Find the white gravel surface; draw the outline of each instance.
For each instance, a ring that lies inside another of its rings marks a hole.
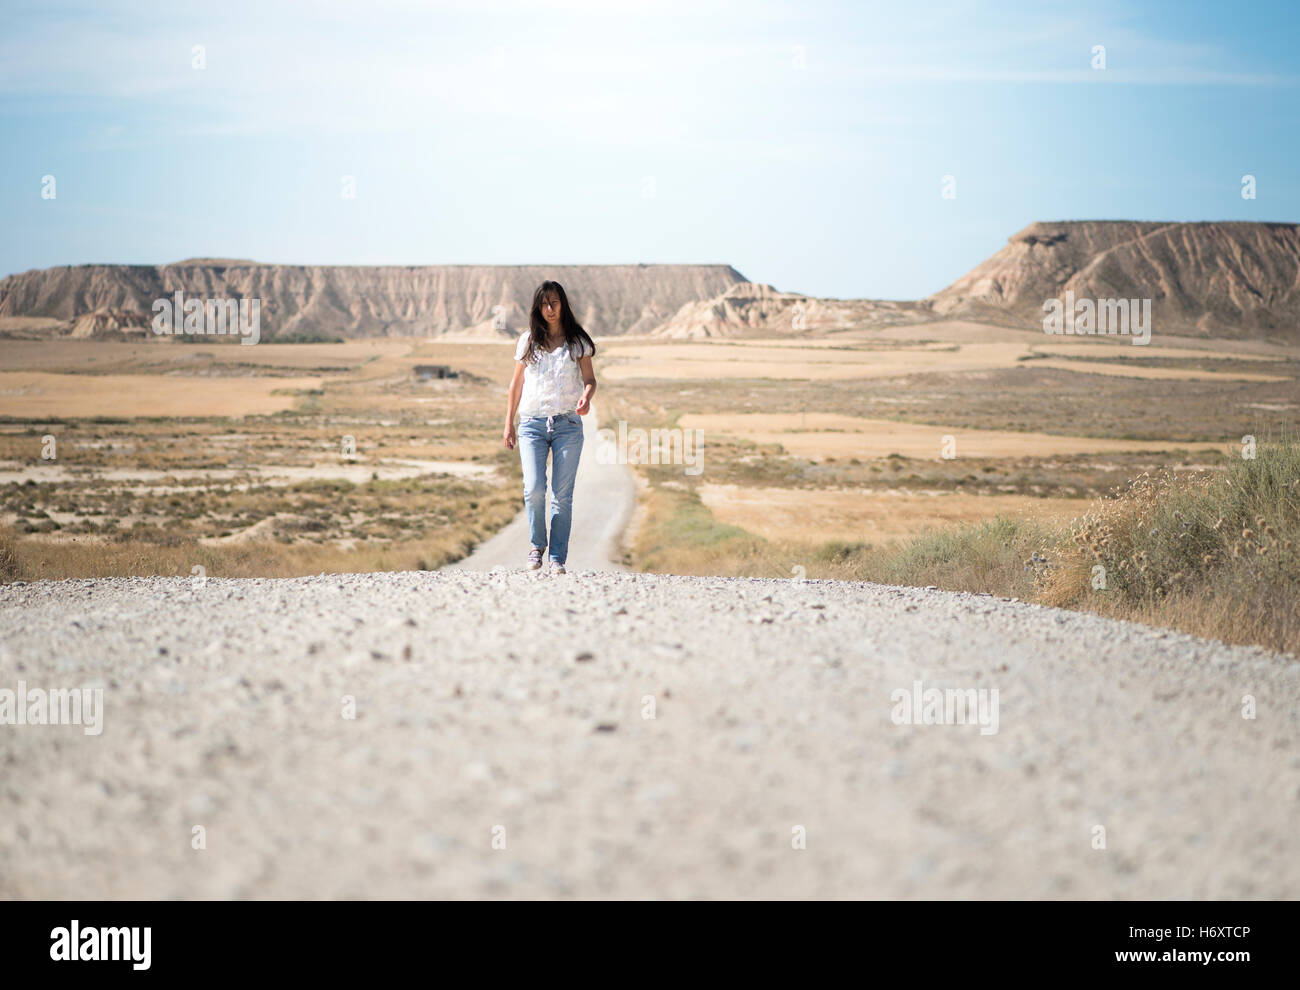
[[[0,896],[23,898],[515,897],[1222,898],[1294,897],[1300,894],[1300,662],[1256,649],[1234,648],[1143,627],[986,597],[842,582],[701,578],[574,570],[561,578],[525,571],[441,571],[281,579],[145,578],[47,582],[0,587],[0,688],[103,687],[103,734],[68,725],[0,725]],[[982,736],[975,725],[894,725],[891,691],[926,686],[999,690],[999,731]],[[1254,696],[1258,717],[1242,718],[1243,695]],[[356,719],[342,717],[344,696],[356,698]],[[194,826],[203,826],[207,848],[192,849]]]

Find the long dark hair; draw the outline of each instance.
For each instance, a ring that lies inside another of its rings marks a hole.
[[[573,314],[564,289],[557,281],[547,280],[541,283],[534,293],[530,314],[530,338],[523,360],[527,363],[533,362],[539,352],[548,350],[549,327],[541,311],[543,300],[549,294],[556,295],[560,303],[560,321],[570,353],[576,355],[580,343],[588,346],[590,355],[595,353],[594,341],[577,321]]]

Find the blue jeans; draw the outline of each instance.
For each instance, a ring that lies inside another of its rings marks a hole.
[[[577,470],[584,439],[582,419],[575,411],[561,414],[521,419],[517,432],[522,465],[524,496],[532,546],[545,549],[548,545],[545,515],[546,501],[546,468],[548,451],[552,456],[549,560],[562,564],[566,563],[572,516],[572,502]]]

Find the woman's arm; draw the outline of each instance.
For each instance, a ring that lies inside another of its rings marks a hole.
[[[580,415],[586,415],[590,409],[590,401],[595,392],[597,385],[591,358],[590,356],[585,356],[579,359],[579,365],[585,386],[583,394],[576,407],[576,412]]]
[[[516,437],[514,424],[515,418],[521,399],[524,381],[525,367],[524,362],[516,361],[513,376],[507,390],[507,408],[505,426],[503,434],[504,445],[509,449],[514,449]]]

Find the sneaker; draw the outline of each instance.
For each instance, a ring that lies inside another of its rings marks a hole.
[[[562,575],[567,573],[564,565],[556,561],[551,561],[551,574]]]
[[[528,559],[528,565],[531,570],[539,569],[542,565],[543,548],[533,547],[529,550]]]

